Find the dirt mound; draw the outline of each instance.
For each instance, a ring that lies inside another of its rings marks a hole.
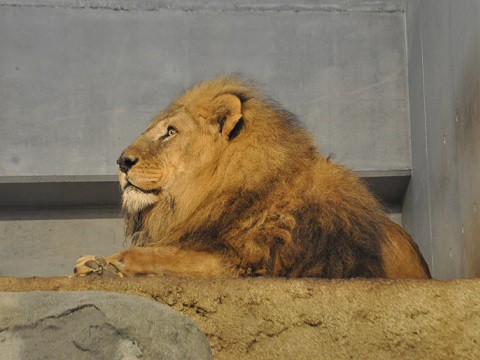
[[[448,358],[479,359],[480,353],[480,280],[425,281],[359,280],[272,279],[265,278],[206,280],[202,279],[166,277],[160,278],[100,279],[92,278],[75,279],[57,278],[0,278],[0,291],[56,290],[60,291],[101,290],[140,295],[164,303],[192,318],[205,333],[210,342],[215,359],[343,359],[374,358],[405,359],[414,358],[431,359]]]

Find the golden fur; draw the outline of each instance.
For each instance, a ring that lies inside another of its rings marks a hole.
[[[428,268],[416,246],[402,229],[387,218],[382,209],[360,179],[349,170],[332,162],[318,153],[309,134],[291,113],[261,95],[258,89],[249,82],[236,76],[221,76],[195,86],[173,101],[167,109],[155,117],[148,129],[124,151],[118,161],[120,181],[123,191],[123,202],[127,215],[126,231],[135,247],[105,259],[119,274],[130,275],[169,273],[179,275],[212,276],[263,275],[300,277],[304,276],[333,278],[354,277],[398,277],[429,278]],[[78,275],[92,273],[91,266],[104,268],[104,260],[93,257],[81,260],[75,269]]]

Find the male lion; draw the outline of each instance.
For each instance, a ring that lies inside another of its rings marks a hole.
[[[430,278],[429,270],[416,245],[402,228],[389,220],[375,199],[360,179],[350,171],[319,154],[310,136],[293,115],[277,104],[264,98],[250,82],[235,76],[221,76],[195,86],[173,101],[118,158],[120,183],[123,191],[123,207],[127,214],[126,234],[132,239],[132,248],[107,257],[84,256],[76,264],[74,277],[92,274],[127,276],[158,274],[211,277],[250,275],[338,278],[368,277],[411,278]]]

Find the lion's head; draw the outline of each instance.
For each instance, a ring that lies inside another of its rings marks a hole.
[[[312,147],[310,137],[304,131],[290,131],[292,127],[297,127],[293,116],[261,97],[256,87],[244,79],[234,76],[222,76],[195,86],[173,101],[168,108],[155,117],[145,131],[128,148],[124,150],[118,160],[120,184],[123,191],[123,207],[130,214],[137,214],[146,209],[167,204],[167,208],[182,204],[184,213],[203,200],[212,191],[219,191],[223,188],[237,186],[258,188],[268,175],[291,168],[288,164],[288,153],[282,147],[304,151],[306,145]],[[292,147],[291,141],[298,143],[296,147]]]

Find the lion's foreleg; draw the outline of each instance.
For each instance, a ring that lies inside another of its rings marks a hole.
[[[238,272],[226,261],[225,257],[220,255],[206,252],[179,249],[174,247],[164,246],[166,247],[136,247],[122,251],[106,258],[96,257],[84,257],[79,260],[75,269],[75,276],[83,276],[93,274],[101,274],[104,272],[100,268],[105,264],[104,268],[110,267],[114,267],[120,276],[160,275],[167,274],[179,276],[216,277],[236,276]],[[91,271],[87,268],[91,267]]]

